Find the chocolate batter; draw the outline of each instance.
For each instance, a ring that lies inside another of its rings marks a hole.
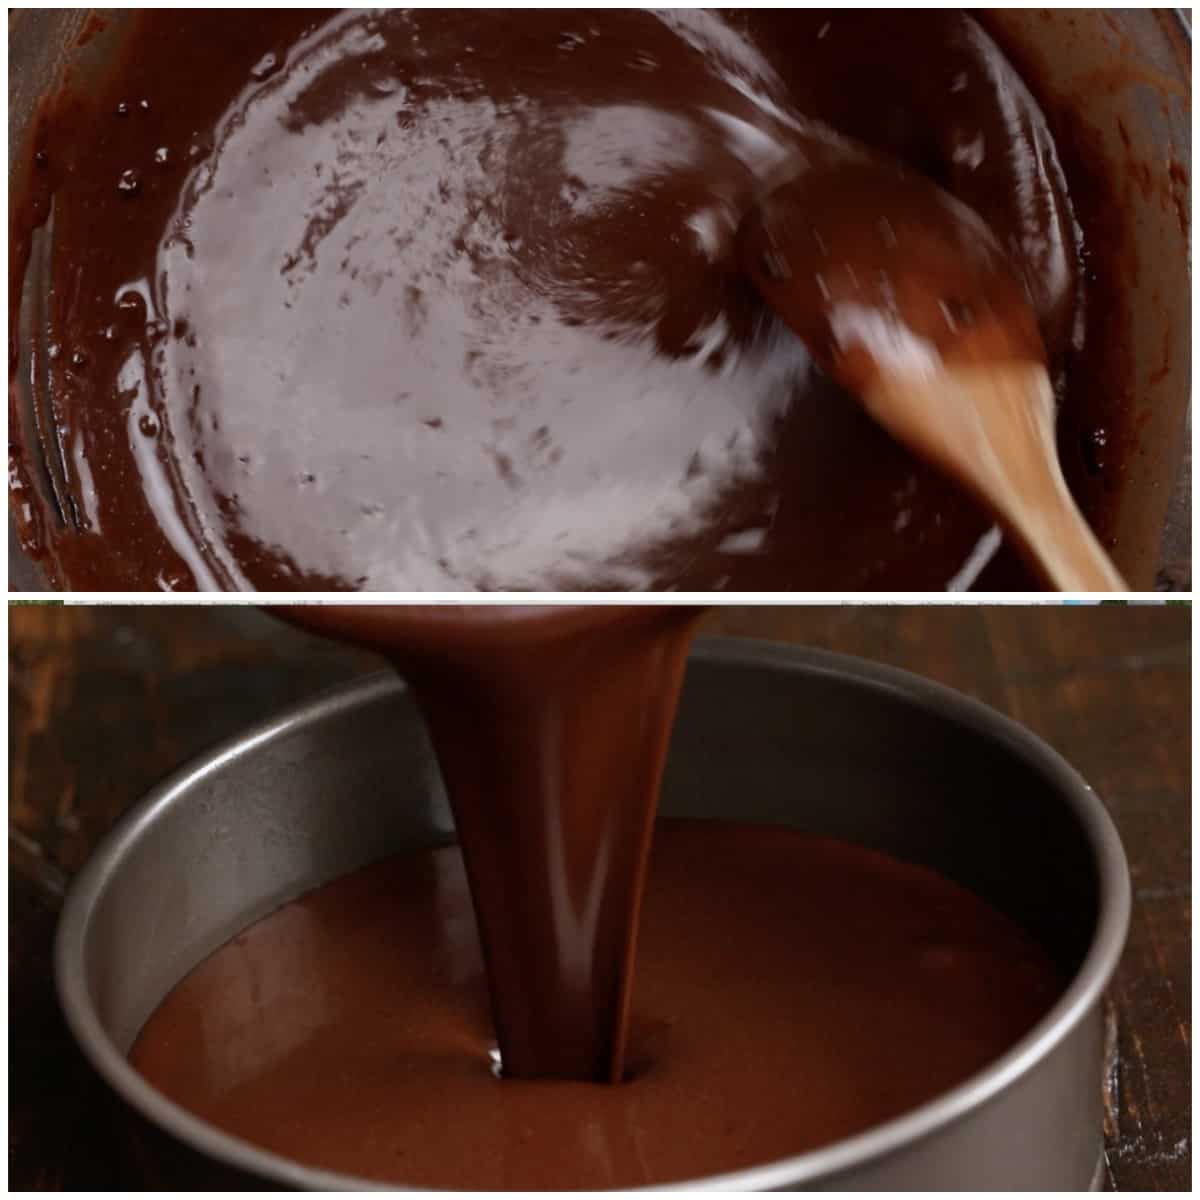
[[[634,996],[629,1081],[618,1086],[495,1079],[489,1067],[492,1032],[462,860],[454,848],[387,859],[316,891],[251,927],[193,970],[150,1019],[132,1051],[132,1062],[157,1088],[198,1115],[260,1146],[313,1165],[380,1180],[443,1188],[603,1188],[678,1181],[759,1164],[822,1146],[899,1115],[969,1077],[1014,1044],[1051,1005],[1061,987],[1045,954],[1014,925],[969,893],[928,871],[852,845],[777,829],[672,822],[656,834],[647,888]]]
[[[467,865],[487,964],[493,1017],[506,1077],[618,1080],[622,1077],[638,912],[659,785],[696,610],[674,606],[609,607],[411,606],[298,606],[281,611],[294,622],[389,655],[413,690],[428,725],[445,779]]]
[[[766,309],[738,267],[733,233],[764,190],[801,157],[858,155],[862,144],[945,187],[987,221],[1038,316],[1039,335],[1057,369],[1069,363],[1088,331],[1078,229],[1053,141],[1035,100],[975,18],[953,12],[583,12],[430,10],[367,12],[154,10],[125,17],[111,71],[89,88],[68,86],[45,107],[32,144],[31,188],[14,203],[13,295],[37,240],[34,338],[22,356],[14,415],[13,499],[24,543],[58,586],[84,588],[687,588],[792,589],[961,586],[970,581],[989,522],[956,488],[894,446],[811,363],[807,351]],[[889,191],[869,172],[812,201],[814,231],[833,221],[877,232],[888,219]],[[1063,402],[1075,420],[1096,395],[1069,371]],[[1105,347],[1088,350],[1101,376]]]

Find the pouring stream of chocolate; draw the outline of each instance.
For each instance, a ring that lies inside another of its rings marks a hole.
[[[621,1080],[638,917],[660,779],[696,610],[672,606],[574,608],[314,606],[281,610],[300,625],[387,653],[415,692],[442,766],[466,865],[483,948],[503,1071],[512,1077]]]

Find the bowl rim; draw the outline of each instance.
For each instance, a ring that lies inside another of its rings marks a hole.
[[[1051,1009],[1003,1055],[952,1089],[890,1121],[818,1149],[721,1174],[688,1178],[636,1190],[769,1190],[829,1180],[846,1171],[877,1162],[969,1116],[1047,1058],[1095,1008],[1120,959],[1130,920],[1131,890],[1126,858],[1117,830],[1097,794],[1055,750],[1024,726],[972,697],[909,672],[852,656],[770,642],[721,637],[697,639],[688,660],[725,667],[750,667],[848,683],[926,711],[994,742],[1038,772],[1063,800],[1089,844],[1099,883],[1099,904],[1093,937],[1077,972]],[[260,747],[298,735],[333,718],[405,693],[406,684],[387,670],[348,682],[293,706],[202,753],[154,787],[113,826],[70,886],[55,936],[54,972],[59,1001],[68,1025],[89,1062],[122,1099],[153,1124],[205,1156],[274,1183],[307,1190],[411,1190],[404,1185],[370,1180],[301,1164],[222,1131],[162,1095],[137,1073],[103,1028],[85,980],[91,916],[137,842],[176,805],[185,803],[195,787],[228,765],[253,755]]]

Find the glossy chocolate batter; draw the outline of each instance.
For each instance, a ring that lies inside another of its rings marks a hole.
[[[272,1152],[352,1175],[429,1187],[484,1189],[604,1188],[676,1181],[723,1172],[810,1150],[897,1116],[964,1080],[1009,1048],[1046,1012],[1061,988],[1046,955],[1013,924],[965,890],[921,868],[858,847],[777,829],[672,822],[656,834],[647,888],[634,999],[629,1081],[618,1086],[495,1079],[490,1069],[491,1034],[480,958],[461,858],[455,848],[391,858],[332,883],[252,926],[193,970],[149,1020],[132,1050],[132,1061],[153,1085],[203,1118]]]
[[[494,1025],[506,1076],[616,1081],[622,1077],[639,906],[658,790],[697,610],[682,607],[394,606],[293,606],[280,614],[307,627],[388,655],[412,689],[430,730],[465,855],[487,964]]]
[[[954,487],[892,444],[811,362],[805,347],[768,312],[738,267],[733,234],[766,188],[801,161],[858,159],[864,146],[943,185],[987,222],[1032,303],[1051,362],[1061,367],[1086,334],[1080,239],[1053,141],[1036,101],[977,21],[959,12],[435,11],[159,11],[125,17],[111,71],[48,102],[34,137],[31,189],[16,199],[12,290],[35,250],[35,335],[17,358],[12,493],[24,544],[63,588],[699,588],[790,589],[964,586],[979,566],[989,521]],[[832,222],[880,234],[895,195],[870,171],[812,199],[815,237]],[[1065,388],[1067,409],[1095,400]]]

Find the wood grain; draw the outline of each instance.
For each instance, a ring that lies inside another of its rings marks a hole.
[[[107,827],[154,782],[215,742],[333,684],[379,668],[379,660],[308,636],[250,608],[78,608],[23,606],[10,609],[10,1187],[12,1189],[139,1187],[139,1177],[126,1159],[107,1092],[75,1047],[58,1014],[50,973],[51,932],[63,889]],[[760,607],[716,609],[704,621],[704,632],[773,639],[855,654],[912,670],[976,696],[1020,720],[1060,750],[1093,784],[1113,814],[1129,854],[1135,894],[1130,940],[1111,993],[1115,1054],[1109,1082],[1108,1187],[1121,1190],[1189,1190],[1191,1181],[1190,760],[1190,608],[1130,605],[1094,607]]]

